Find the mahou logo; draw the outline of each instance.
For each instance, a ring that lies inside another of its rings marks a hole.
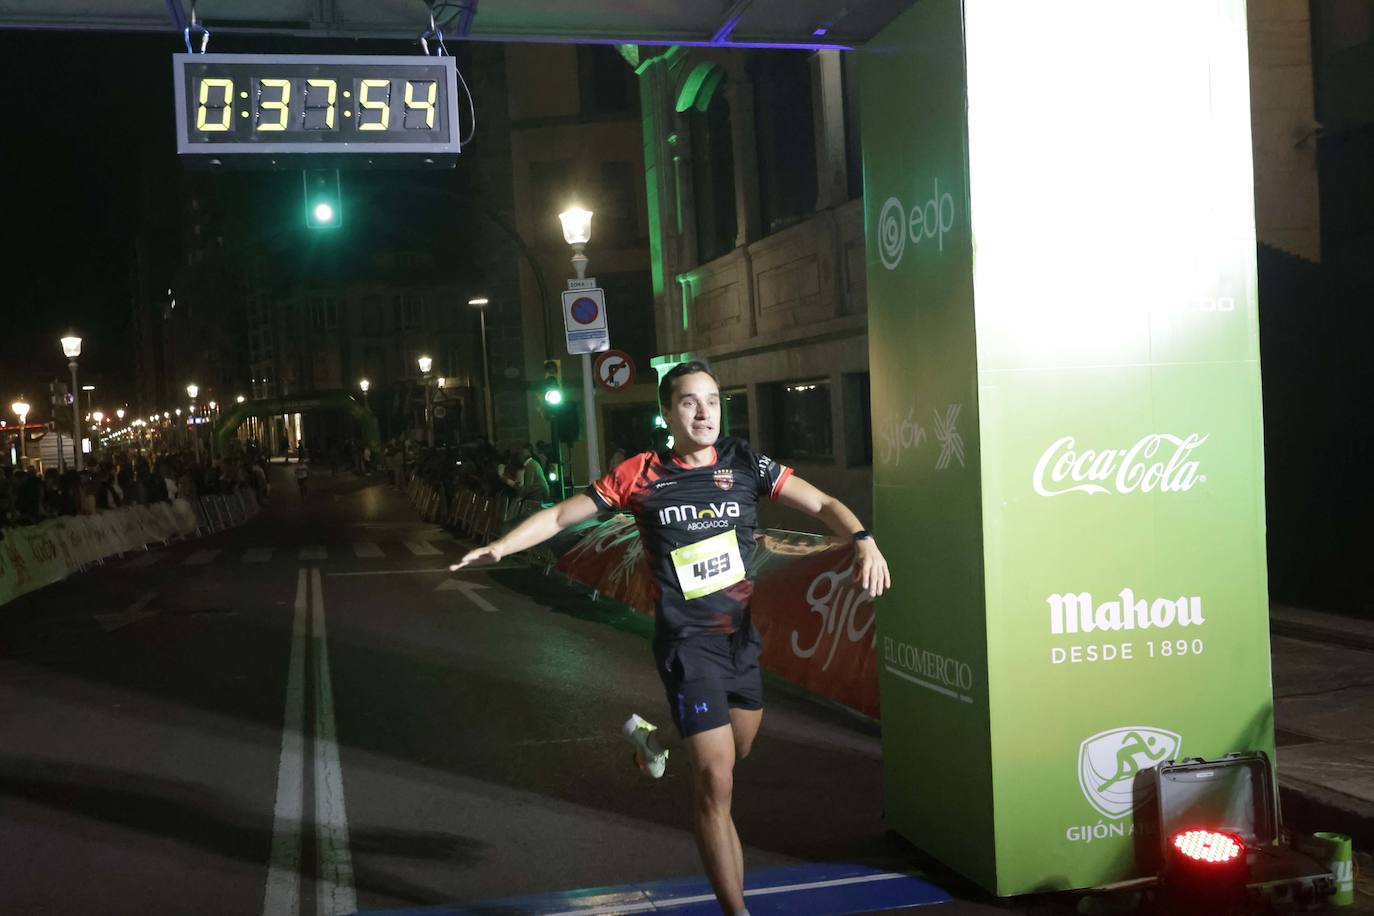
[[[1116,819],[1128,814],[1147,799],[1136,792],[1136,775],[1167,759],[1177,759],[1181,743],[1181,735],[1162,729],[1144,726],[1128,726],[1101,732],[1084,740],[1079,748],[1078,777],[1081,790],[1090,804],[1105,817]]]
[[[1042,454],[1035,468],[1033,485],[1038,495],[1050,497],[1072,492],[1129,494],[1135,492],[1187,492],[1207,477],[1198,473],[1200,465],[1191,455],[1207,441],[1208,436],[1194,433],[1182,438],[1168,434],[1150,434],[1126,449],[1079,450],[1074,436],[1065,436],[1056,441]]]

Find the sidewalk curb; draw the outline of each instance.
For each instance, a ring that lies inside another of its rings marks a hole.
[[[1350,648],[1374,651],[1374,638],[1361,633],[1340,630],[1316,624],[1276,620],[1271,617],[1270,630],[1272,635],[1282,636]]]
[[[1283,822],[1294,834],[1308,834],[1318,831],[1336,832],[1350,836],[1357,850],[1368,851],[1374,848],[1374,804],[1322,787],[1279,776],[1279,791]]]

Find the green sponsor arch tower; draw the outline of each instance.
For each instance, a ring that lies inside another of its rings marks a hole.
[[[890,447],[875,448],[875,533],[899,574],[877,617],[889,825],[982,885],[1002,895],[1103,885],[1150,872],[1157,845],[1142,773],[1164,758],[1273,749],[1246,13],[1241,0],[1155,4],[919,0],[860,53],[873,429]]]

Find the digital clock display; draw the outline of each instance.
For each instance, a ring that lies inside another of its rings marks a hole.
[[[453,57],[176,54],[174,60],[179,154],[218,163],[243,157],[271,157],[273,165],[325,157],[335,162],[355,156],[377,165],[398,154],[452,160],[460,150],[455,65]]]

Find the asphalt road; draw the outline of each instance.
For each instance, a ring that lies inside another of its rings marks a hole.
[[[651,782],[634,769],[618,728],[632,711],[667,726],[642,620],[569,593],[538,570],[512,567],[450,575],[445,567],[466,548],[445,532],[420,523],[399,492],[376,481],[317,473],[303,502],[283,468],[274,468],[274,498],[261,517],[241,528],[116,560],[0,609],[0,914],[329,914],[459,903],[698,875],[685,755],[677,744],[665,779]],[[929,863],[882,825],[880,741],[871,725],[773,681],[761,738],[737,773],[736,816],[750,870],[812,862],[852,862],[907,870],[921,867],[959,899],[929,913],[1074,912],[1073,900],[994,902]]]

